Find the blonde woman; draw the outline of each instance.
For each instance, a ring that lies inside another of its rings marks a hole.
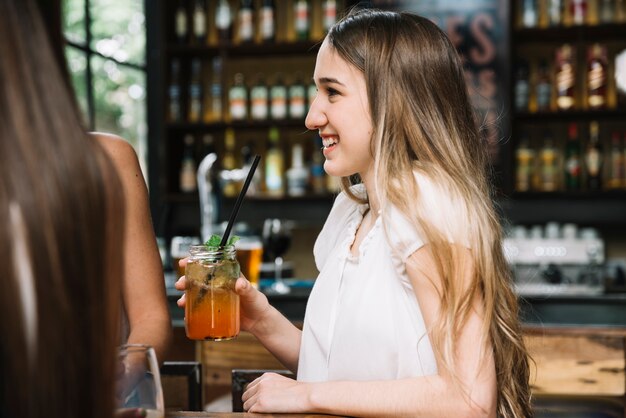
[[[318,91],[306,120],[307,129],[318,130],[323,140],[326,173],[343,178],[344,190],[337,198],[313,249],[319,274],[309,299],[302,333],[270,306],[266,298],[241,278],[237,285],[242,301],[242,327],[253,333],[283,364],[297,373],[297,381],[267,373],[250,384],[243,397],[245,409],[252,412],[318,412],[352,416],[473,417],[527,417],[531,415],[527,354],[520,333],[516,303],[500,243],[501,231],[490,196],[486,170],[486,148],[476,127],[458,54],[443,32],[426,19],[411,14],[366,10],[350,14],[330,30],[318,53],[314,75]]]

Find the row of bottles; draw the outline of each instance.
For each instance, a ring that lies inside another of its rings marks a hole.
[[[179,174],[179,190],[184,193],[193,193],[197,191],[196,174],[197,167],[202,158],[210,152],[216,152],[218,156],[216,167],[220,170],[228,171],[243,168],[246,173],[255,153],[262,152],[262,159],[248,190],[248,194],[278,197],[285,196],[302,196],[310,194],[319,194],[336,193],[339,189],[338,179],[326,175],[323,168],[324,158],[321,152],[321,139],[317,136],[311,140],[311,145],[295,141],[286,148],[281,140],[280,131],[275,127],[271,127],[267,135],[267,139],[263,141],[248,141],[238,146],[233,128],[224,131],[224,148],[217,152],[212,134],[203,134],[199,141],[191,133],[184,136],[184,147]],[[220,185],[221,193],[226,197],[236,197],[242,185],[240,178],[232,181],[222,181]]]
[[[517,26],[524,28],[543,28],[564,26],[564,27],[584,25],[593,26],[603,24],[626,23],[626,0],[519,0]]]
[[[519,192],[538,191],[545,192],[566,191],[570,192],[626,189],[625,163],[626,159],[626,134],[616,131],[612,131],[609,138],[602,134],[598,122],[592,121],[588,126],[588,135],[583,141],[579,132],[579,125],[573,122],[568,126],[567,138],[558,145],[551,131],[545,130],[539,144],[530,138],[527,133],[522,133],[516,152],[515,181],[515,190]]]
[[[222,87],[221,58],[215,57],[212,62],[212,70],[210,76],[203,69],[203,62],[199,59],[193,59],[191,63],[191,75],[187,95],[182,94],[180,71],[180,62],[176,59],[172,61],[168,97],[168,121],[173,122],[209,123],[216,122],[245,121],[249,120],[260,121],[294,119],[303,119],[316,95],[316,88],[312,80],[305,85],[303,73],[288,74],[290,82],[286,83],[287,77],[282,73],[274,73],[268,80],[263,73],[256,73],[253,84],[248,85],[242,73],[236,73],[225,95]],[[182,102],[185,98],[187,102],[185,107]]]
[[[202,0],[177,0],[174,16],[174,37],[179,44],[211,45],[228,42],[237,44],[254,43],[268,43],[301,40],[319,39],[337,20],[337,0],[312,1],[308,0],[282,0],[278,2],[271,0],[242,0],[235,2],[227,0],[212,1]],[[284,8],[289,3],[289,10]]]
[[[552,66],[545,57],[531,62],[520,60],[517,67],[515,80],[514,103],[516,111],[542,112],[575,110],[584,109],[594,110],[626,106],[626,81],[620,78],[621,71],[626,69],[626,50],[615,56],[614,86],[610,77],[606,45],[595,43],[586,47],[586,65],[583,72],[577,66],[576,48],[569,44],[565,44],[556,49]]]

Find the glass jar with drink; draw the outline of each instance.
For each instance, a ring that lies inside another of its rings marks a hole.
[[[240,266],[236,257],[236,250],[233,244],[222,247],[212,247],[204,245],[196,245],[190,247],[185,273],[187,284],[186,294],[185,319],[186,333],[188,338],[196,340],[211,340],[216,341],[232,339],[238,335],[240,330],[240,305],[239,296],[235,290],[235,284],[240,274]]]

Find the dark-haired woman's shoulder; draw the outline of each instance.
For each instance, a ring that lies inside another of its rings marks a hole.
[[[129,170],[134,171],[138,170],[141,175],[141,171],[138,159],[135,151],[131,144],[119,136],[107,133],[94,132],[89,134],[89,135],[97,141],[100,146],[104,149],[115,165],[119,172],[120,176],[123,176],[123,173]]]

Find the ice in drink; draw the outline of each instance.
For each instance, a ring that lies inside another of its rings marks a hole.
[[[190,247],[190,257],[187,263],[185,274],[187,281],[185,316],[186,333],[188,338],[196,340],[225,340],[233,338],[239,334],[240,326],[240,308],[239,297],[235,290],[235,283],[240,274],[240,268],[236,258],[236,252],[234,246],[229,246],[215,250],[210,250],[203,245]]]

